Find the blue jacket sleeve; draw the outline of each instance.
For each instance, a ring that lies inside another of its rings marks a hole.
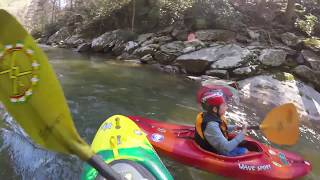
[[[236,126],[237,125],[229,125],[227,126],[228,128],[228,132],[231,132],[235,130]]]
[[[244,138],[244,134],[241,132],[235,137],[231,140],[230,141],[224,137],[224,136],[221,131],[218,123],[216,122],[211,122],[209,123],[208,123],[204,133],[204,135],[206,139],[210,144],[212,146],[221,154],[225,154],[231,151],[235,148],[242,142]]]

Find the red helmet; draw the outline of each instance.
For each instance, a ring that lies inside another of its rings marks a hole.
[[[205,105],[206,106],[219,106],[224,103],[226,102],[224,95],[224,93],[220,90],[212,90],[202,94],[201,99],[201,104]]]

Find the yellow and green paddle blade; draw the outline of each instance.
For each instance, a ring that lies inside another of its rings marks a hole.
[[[54,72],[49,64],[46,56],[38,46],[33,39],[16,20],[16,19],[4,10],[0,10],[0,100],[4,105],[9,113],[15,118],[33,140],[40,145],[45,148],[55,151],[68,154],[77,154],[81,159],[86,160],[93,156],[93,152],[90,148],[79,136],[75,128],[67,105],[64,96],[63,92]]]
[[[269,140],[274,143],[282,145],[295,145],[299,137],[299,118],[295,105],[291,103],[287,103],[287,104],[282,105],[275,108],[270,111],[265,118],[260,126],[260,128],[268,140]]]
[[[47,57],[37,45],[33,39],[17,21],[16,19],[4,10],[0,9],[0,100],[6,108],[6,109],[19,123],[33,140],[44,148],[54,151],[67,154],[74,154],[94,167],[104,177],[111,180],[122,179],[121,176],[104,163],[104,161],[91,150],[89,145],[80,137],[75,128],[61,87],[52,68],[48,62]]]

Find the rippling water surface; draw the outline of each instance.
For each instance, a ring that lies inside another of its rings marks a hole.
[[[163,73],[150,66],[143,66],[131,62],[105,61],[105,57],[80,55],[68,50],[45,48],[51,63],[62,85],[77,128],[81,136],[90,144],[97,129],[104,120],[113,114],[138,115],[155,119],[177,123],[190,124],[194,122],[198,109],[195,99],[195,94],[198,87],[197,83],[187,80],[181,76],[174,76]],[[46,151],[33,144],[23,131],[6,112],[0,109],[0,117],[5,120],[0,125],[0,179],[37,179],[79,179],[82,163],[77,157],[67,156]],[[320,179],[320,134],[314,129],[305,125],[300,128],[301,132],[301,137],[298,144],[292,147],[280,147],[300,154],[313,163],[313,172],[303,179]],[[255,109],[257,102],[244,101],[240,106],[232,107],[227,115],[233,119],[231,123],[240,124],[246,122],[253,124],[262,120],[271,107]],[[162,157],[165,164],[176,179],[192,180],[227,179],[183,165]],[[263,142],[268,143],[259,132],[251,132],[251,135]]]

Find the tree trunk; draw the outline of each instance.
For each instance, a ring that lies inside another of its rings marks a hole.
[[[258,11],[263,10],[266,6],[266,0],[257,0],[257,5],[256,3]]]
[[[70,0],[70,10],[74,9],[73,8],[73,0]]]
[[[295,4],[296,0],[287,0],[288,2],[287,1],[287,6],[285,14],[286,21],[287,23],[291,23],[293,21],[292,17],[293,18],[295,8]]]
[[[132,14],[131,25],[131,29],[132,33],[134,30],[135,16],[135,10],[136,12],[135,4],[135,0],[132,0]]]

